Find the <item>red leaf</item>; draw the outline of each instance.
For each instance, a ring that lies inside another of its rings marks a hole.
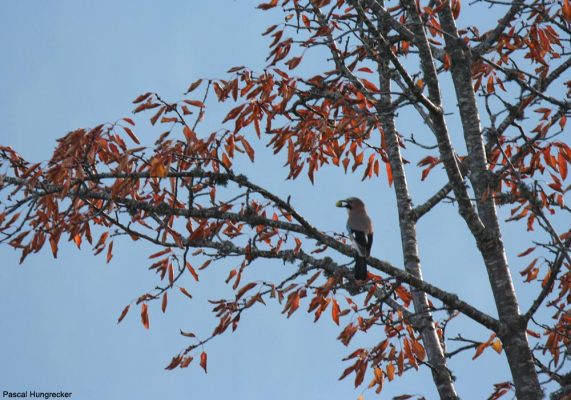
[[[377,86],[371,82],[366,79],[361,79],[362,82],[365,88],[375,93],[379,93],[379,90]]]
[[[392,186],[393,180],[392,168],[388,162],[385,163],[387,176],[389,187]]]
[[[278,0],[272,0],[268,3],[262,3],[257,6],[257,8],[264,10],[267,10],[276,7],[278,3]]]
[[[192,295],[183,287],[179,287],[179,289],[183,294],[191,299],[192,299]]]
[[[570,0],[563,0],[562,9],[561,9],[563,17],[567,22],[571,22],[571,4]]]
[[[170,253],[172,250],[169,248],[162,250],[149,256],[148,258],[151,259],[156,258],[163,255]]]
[[[253,282],[249,283],[240,289],[236,295],[236,300],[238,300],[249,290],[255,287],[257,284],[256,282]]]
[[[190,263],[186,262],[186,267],[189,271],[195,280],[195,281],[199,281],[199,278],[197,273],[193,267],[192,267]]]
[[[529,254],[535,250],[536,246],[534,246],[527,249],[523,252],[518,254],[517,257],[523,257]]]
[[[486,88],[488,93],[494,93],[495,91],[494,84],[494,80],[492,75],[491,75],[488,77],[487,84]]]
[[[184,102],[190,105],[201,108],[204,108],[205,106],[203,102],[196,100],[184,100]]]
[[[141,95],[136,98],[133,102],[135,104],[139,103],[147,99],[153,93],[148,92],[146,93]]]
[[[558,154],[558,162],[560,175],[563,180],[565,180],[567,176],[568,170],[567,166],[567,162],[561,150],[560,150]]]
[[[108,249],[106,258],[106,262],[109,263],[113,256],[112,249],[113,251],[113,241],[111,241],[108,247]]]
[[[131,129],[127,127],[123,127],[123,128],[127,134],[136,144],[140,144],[140,140],[138,138]]]
[[[135,126],[135,122],[130,118],[123,118],[123,120],[133,126]]]
[[[162,300],[162,303],[161,308],[163,313],[165,313],[168,301],[168,299],[167,292],[164,292]]]
[[[252,161],[253,163],[255,154],[254,150],[249,143],[244,137],[241,137],[240,140],[244,147],[244,149],[246,152],[251,161]]]
[[[302,59],[302,57],[293,57],[287,62],[286,63],[286,64],[290,70],[292,70],[298,66]]]
[[[207,372],[207,353],[203,351],[201,354],[200,359],[200,365],[204,370],[206,374]]]
[[[147,329],[149,329],[150,324],[149,322],[148,311],[148,307],[146,303],[142,303],[141,312],[141,318],[143,326]]]
[[[338,325],[339,325],[339,318],[340,308],[336,300],[333,297],[332,302],[332,318],[334,322]]]
[[[370,68],[366,67],[360,67],[362,68],[358,68],[357,71],[369,73],[373,73],[373,72]]]
[[[131,305],[127,305],[123,310],[119,318],[117,323],[120,323],[124,318],[127,314],[129,310],[130,306]]]
[[[195,90],[202,83],[202,79],[198,79],[198,80],[192,83],[189,87],[186,93],[188,94],[189,93]]]

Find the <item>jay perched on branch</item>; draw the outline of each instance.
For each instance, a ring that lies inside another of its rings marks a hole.
[[[351,197],[345,200],[341,200],[336,203],[336,207],[342,207],[347,208],[348,213],[347,228],[351,242],[358,254],[355,257],[355,266],[354,275],[356,280],[366,280],[367,276],[367,268],[366,257],[369,256],[373,241],[373,228],[371,220],[368,215],[363,201],[355,197]]]

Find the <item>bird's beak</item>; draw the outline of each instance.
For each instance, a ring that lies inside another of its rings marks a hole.
[[[346,200],[341,200],[337,201],[335,205],[337,206],[335,207],[347,207],[347,203]]]

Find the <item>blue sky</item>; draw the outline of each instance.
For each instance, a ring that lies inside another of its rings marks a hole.
[[[164,371],[171,357],[188,344],[178,329],[209,333],[215,324],[205,300],[222,297],[231,292],[221,282],[231,266],[222,264],[202,274],[200,285],[185,280],[196,300],[189,302],[182,298],[171,299],[166,316],[161,313],[158,304],[150,305],[151,330],[143,330],[136,308],[118,326],[115,321],[124,306],[156,284],[154,273],[147,272],[148,256],[155,249],[138,243],[116,243],[115,257],[108,266],[102,257],[93,257],[87,247],[80,251],[68,244],[62,247],[57,261],[46,251],[32,256],[20,267],[17,253],[8,247],[0,248],[3,265],[0,269],[0,313],[4,322],[0,331],[0,390],[72,391],[75,399],[181,398],[244,399],[352,399],[362,392],[353,388],[352,380],[336,381],[345,367],[340,360],[359,344],[372,344],[380,338],[359,338],[347,349],[335,339],[340,330],[327,317],[315,325],[301,309],[288,320],[279,313],[281,307],[270,304],[245,315],[237,332],[220,337],[205,346],[209,356],[208,375],[194,366],[186,370]],[[227,69],[238,64],[263,69],[267,43],[260,35],[276,15],[255,10],[256,1],[112,1],[31,1],[7,2],[0,17],[1,57],[0,67],[0,144],[14,146],[27,160],[48,160],[57,138],[78,127],[87,127],[131,115],[132,99],[145,91],[154,91],[171,100],[179,100],[190,83],[200,77],[222,78]],[[402,266],[395,201],[384,177],[366,183],[333,170],[321,172],[314,187],[303,178],[296,182],[284,181],[283,161],[260,149],[258,155],[265,168],[247,166],[247,173],[282,196],[292,195],[292,200],[321,230],[342,232],[346,215],[334,206],[335,200],[356,194],[368,203],[377,234],[373,254]],[[452,207],[438,207],[418,225],[424,277],[495,315],[484,269],[462,222]],[[472,363],[470,354],[450,362],[458,377],[457,387],[463,399],[480,398],[491,391],[492,384],[510,379],[504,358],[490,351]],[[434,399],[435,391],[427,371],[409,373],[386,386],[382,398],[404,393],[420,393]],[[411,187],[417,203],[429,196],[444,180],[437,172],[431,182]],[[513,227],[508,227],[506,242],[512,255],[522,250],[521,240],[526,238]],[[141,123],[136,132],[145,143],[152,143],[159,131]],[[284,265],[258,265],[258,274],[284,274]],[[214,108],[204,126],[215,131],[222,115]],[[490,334],[479,330],[476,336],[483,340]],[[474,326],[463,319],[457,328]],[[365,391],[365,398],[375,397],[373,392]],[[408,170],[417,179],[420,171]]]

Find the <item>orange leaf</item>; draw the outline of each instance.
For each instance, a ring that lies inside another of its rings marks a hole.
[[[223,153],[222,156],[222,163],[226,168],[230,168],[232,165],[232,161],[231,161],[226,153]]]
[[[338,325],[339,325],[339,318],[340,308],[336,300],[333,297],[332,302],[332,318],[334,322]]]
[[[120,323],[124,318],[128,312],[130,307],[130,305],[127,305],[123,310],[119,318],[117,323]]]
[[[392,169],[389,163],[387,161],[385,164],[387,176],[389,187],[391,187],[393,182],[393,178]]]
[[[569,22],[571,22],[571,4],[570,0],[563,0],[562,9],[562,14],[565,20]]]
[[[372,92],[377,93],[379,93],[380,92],[378,87],[374,84],[366,79],[361,79],[362,82],[365,88]]]
[[[204,370],[207,374],[207,353],[203,351],[201,354],[200,359],[200,365]]]
[[[475,359],[480,356],[485,349],[487,346],[488,348],[489,343],[485,342],[486,343],[482,343],[477,347],[476,352],[472,359],[474,360]]]
[[[393,380],[395,375],[395,368],[393,364],[391,363],[389,364],[388,364],[386,368],[386,372],[389,382]]]
[[[127,127],[123,127],[123,128],[127,134],[136,144],[140,144],[140,140],[138,138],[131,129]]]
[[[491,345],[492,348],[499,354],[501,353],[502,349],[502,344],[500,340],[498,339],[496,339]]]
[[[147,329],[149,329],[150,324],[149,322],[148,311],[148,307],[146,303],[142,303],[141,312],[141,318],[143,326]]]
[[[188,126],[185,125],[183,129],[183,133],[186,139],[189,141],[195,140],[197,137],[195,132],[191,130]]]
[[[165,178],[168,174],[168,170],[166,166],[157,158],[154,158],[151,163],[150,171],[150,175],[154,177]]]
[[[491,75],[488,77],[487,84],[486,88],[488,93],[494,93],[495,91],[494,84],[494,80],[492,75]]]
[[[80,248],[82,240],[82,238],[80,234],[78,234],[74,236],[73,239],[78,248]]]
[[[560,150],[558,154],[558,162],[560,175],[563,180],[565,180],[567,176],[568,170],[567,166],[567,162],[562,151]]]

